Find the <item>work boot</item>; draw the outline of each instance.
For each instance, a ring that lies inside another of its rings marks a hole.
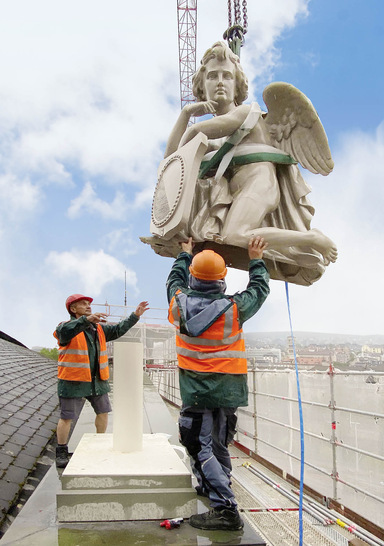
[[[239,530],[243,528],[244,524],[243,520],[241,518],[237,509],[222,509],[214,508],[207,512],[191,516],[188,523],[193,527],[205,530]]]
[[[68,446],[66,445],[58,445],[56,448],[56,466],[59,468],[65,468],[67,465],[69,461]]]

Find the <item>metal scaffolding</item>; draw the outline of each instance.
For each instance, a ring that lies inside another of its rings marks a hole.
[[[119,339],[122,341],[140,342],[143,344],[144,364],[147,368],[163,366],[176,366],[175,329],[172,325],[168,323],[167,314],[167,310],[162,308],[151,308],[149,312],[143,315],[138,323]],[[108,314],[108,322],[116,323],[128,316],[136,308],[127,306],[111,305],[106,302],[105,304],[93,304],[94,307],[102,308],[99,310]],[[109,358],[113,358],[113,342],[107,343],[107,350]]]

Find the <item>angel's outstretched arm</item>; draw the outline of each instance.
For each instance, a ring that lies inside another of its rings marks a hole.
[[[166,158],[177,150],[181,140],[188,126],[191,117],[196,117],[208,114],[214,114],[217,103],[214,101],[205,101],[203,102],[197,102],[188,104],[183,108],[175,125],[168,139],[164,157]]]
[[[216,139],[233,134],[243,123],[249,111],[250,107],[249,105],[241,105],[230,111],[229,113],[217,116],[211,119],[200,122],[193,125],[186,130],[180,142],[180,147],[184,145],[194,138],[199,132],[203,133],[210,139]]]

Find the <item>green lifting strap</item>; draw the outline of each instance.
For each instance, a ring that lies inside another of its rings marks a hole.
[[[257,153],[246,154],[239,156],[234,156],[229,165],[242,165],[260,162],[271,162],[277,164],[281,164],[290,165],[297,164],[297,161],[290,156],[282,153],[260,152],[255,152]],[[219,150],[210,160],[202,161],[198,177],[200,179],[206,177],[211,170],[216,169],[222,158],[233,146],[231,143],[224,143],[222,147]]]

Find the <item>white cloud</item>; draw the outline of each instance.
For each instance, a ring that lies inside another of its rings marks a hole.
[[[33,184],[27,177],[20,179],[10,173],[0,176],[0,192],[1,196],[0,203],[0,209],[4,216],[11,217],[14,221],[18,215],[27,213],[34,210],[40,201],[41,197],[41,190]]]
[[[134,206],[134,207],[141,208],[145,206],[151,206],[152,200],[153,200],[154,186],[152,188],[152,186],[143,189],[135,195]]]
[[[107,233],[102,239],[102,244],[106,247],[109,252],[118,253],[126,256],[136,254],[138,249],[138,241],[134,240],[132,236],[132,228],[123,228]]]
[[[246,36],[246,47],[243,48],[242,57],[244,57],[244,65],[247,74],[250,80],[270,78],[276,66],[280,59],[280,51],[276,44],[276,42],[283,32],[294,27],[300,18],[305,18],[308,14],[308,8],[309,0],[279,0],[272,2],[266,0],[257,3],[257,13],[255,6],[253,11],[250,5],[248,11],[252,17],[250,21],[250,32]]]
[[[103,250],[95,251],[85,251],[73,250],[61,253],[54,251],[50,252],[45,261],[46,265],[52,268],[52,272],[59,278],[67,279],[71,279],[76,289],[74,292],[81,291],[87,292],[95,296],[99,296],[103,292],[105,285],[118,280],[123,282],[126,271],[126,284],[136,291],[137,281],[136,273],[132,270],[124,266],[124,264],[112,256],[107,254]]]
[[[168,68],[168,55],[163,54],[172,48],[172,36],[177,39],[176,27],[172,34],[172,18],[168,16],[167,7],[154,2],[151,12],[162,20],[162,34],[157,34],[158,24],[146,21],[146,40],[142,40],[143,25],[138,23],[143,17],[140,7],[116,1],[113,9],[102,2],[84,1],[80,3],[69,0],[59,14],[51,2],[36,0],[33,7],[26,1],[7,6],[0,21],[0,67],[2,75],[2,86],[0,92],[0,139],[3,151],[7,146],[6,163],[2,162],[2,169],[23,179],[27,173],[42,185],[60,182],[67,184],[72,180],[73,167],[89,176],[105,177],[107,184],[124,181],[148,186],[161,154],[160,147],[166,134],[171,112],[167,99],[167,85],[171,71],[175,82],[173,96],[177,97],[177,53],[173,69]],[[174,5],[168,7],[169,13],[176,14]]]
[[[68,211],[69,218],[73,219],[82,216],[85,211],[100,218],[109,219],[122,220],[126,217],[128,209],[132,206],[127,200],[124,194],[120,191],[116,192],[114,199],[110,204],[98,197],[90,182],[87,182],[79,196],[71,201]]]
[[[75,198],[71,202],[68,209],[68,216],[72,219],[79,217],[86,213],[106,219],[112,219],[116,221],[124,221],[132,211],[144,208],[150,206],[153,198],[153,187],[146,188],[136,193],[132,201],[127,198],[127,189],[116,191],[112,202],[105,201],[99,197],[92,183],[88,181],[84,186],[80,194]]]

